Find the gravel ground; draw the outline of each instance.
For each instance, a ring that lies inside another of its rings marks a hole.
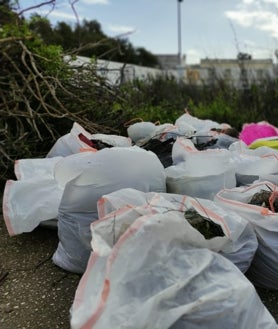
[[[26,233],[13,237],[9,237],[2,217],[0,213],[0,329],[70,329],[69,312],[80,277],[81,276],[66,272],[54,265],[51,258],[58,245],[57,230],[44,227],[39,227],[30,233]],[[278,291],[274,291],[258,288],[258,292],[263,302],[278,323]]]
[[[72,304],[77,286],[80,279],[79,275],[66,272],[53,264],[51,257],[57,247],[58,239],[56,230],[39,227],[30,233],[26,233],[13,237],[9,237],[3,220],[1,217],[0,225],[0,329],[69,329],[69,310]]]

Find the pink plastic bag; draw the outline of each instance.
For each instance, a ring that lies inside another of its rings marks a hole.
[[[261,121],[263,122],[256,123],[252,123],[244,124],[242,130],[239,135],[239,138],[248,145],[249,145],[254,141],[257,139],[267,137],[278,136],[278,133],[277,128],[265,121]]]

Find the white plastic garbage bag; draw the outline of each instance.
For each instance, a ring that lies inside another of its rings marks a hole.
[[[51,226],[56,226],[57,223],[58,211],[64,188],[67,182],[75,178],[85,169],[90,166],[95,157],[95,152],[82,152],[62,157],[62,156],[50,158],[26,159],[16,160],[14,170],[18,181],[8,180],[5,186],[3,198],[3,215],[10,235],[14,235],[31,231],[40,224],[47,225],[52,220]]]
[[[58,223],[58,228],[59,242],[58,247],[53,256],[53,260],[55,264],[71,272],[83,273],[86,267],[89,256],[91,250],[90,245],[91,239],[90,228],[90,224],[98,218],[97,209],[97,201],[103,195],[125,187],[131,187],[146,192],[150,191],[165,192],[166,188],[164,168],[158,158],[154,153],[144,150],[136,146],[127,148],[117,147],[101,150],[93,154],[93,158],[85,169],[77,176],[66,184],[59,208]]]
[[[210,120],[211,119],[200,119],[196,117],[195,117],[188,113],[185,113],[175,120],[175,125],[179,126],[185,123],[194,127],[196,131],[205,130],[209,130],[213,128],[217,128],[220,129],[224,126],[222,125],[228,126],[230,125],[225,124],[219,124],[218,122]]]
[[[49,158],[50,159],[42,158],[31,158],[16,160],[14,166],[14,172],[16,176],[17,180],[32,180],[49,179],[53,179],[55,167],[60,160],[64,158],[60,156]]]
[[[261,146],[254,149],[250,149],[243,141],[240,140],[230,145],[229,150],[233,153],[238,154],[244,154],[252,156],[267,157],[278,156],[278,150],[267,146]]]
[[[153,329],[175,329],[179,328],[194,329],[220,328],[255,329],[277,329],[277,324],[259,298],[253,286],[233,264],[222,256],[207,249],[188,248],[187,241],[194,240],[194,236],[185,230],[184,220],[175,214],[158,214],[139,217],[119,239],[107,254],[99,254],[102,245],[96,244],[91,245],[94,251],[91,255],[86,271],[79,284],[71,310],[71,329],[78,329],[84,328],[89,329],[125,328],[140,329],[146,328]]]
[[[180,124],[179,125],[179,126],[171,124],[163,124],[157,125],[154,132],[154,136],[151,138],[158,139],[163,142],[171,138],[175,139],[179,136],[189,136],[193,135],[195,131],[193,127],[184,122]]]
[[[79,138],[79,134],[83,134],[85,137],[90,138],[91,134],[85,130],[82,126],[75,122],[74,121],[71,131],[63,136],[62,136],[57,140],[48,153],[46,157],[49,158],[57,156],[67,156],[72,154],[79,153],[83,148],[88,149],[92,149],[89,145],[84,142]]]
[[[235,211],[251,223],[257,236],[258,242],[258,247],[249,270],[248,275],[255,285],[261,287],[274,289],[278,289],[278,213],[270,211],[267,206],[261,206],[250,204],[249,203],[254,195],[263,191],[268,191],[273,190],[273,197],[277,191],[277,186],[270,182],[258,182],[248,186],[243,186],[232,189],[221,190],[215,197],[215,201],[222,205],[224,207]]]
[[[87,143],[92,140],[98,140],[113,146],[123,147],[127,147],[131,146],[132,142],[130,138],[123,136],[114,135],[106,134],[91,134],[87,131],[80,125],[75,121],[70,132],[59,138],[52,147],[48,153],[46,157],[50,158],[57,156],[62,156],[64,157],[69,155],[78,153],[85,150],[92,151],[96,151],[97,149]],[[87,140],[83,140],[82,137],[80,139],[80,135],[84,137]]]
[[[223,235],[218,237],[216,233],[209,236],[209,232],[205,230],[205,236],[201,232],[195,237],[194,246],[210,249],[219,253],[233,262],[242,272],[246,272],[250,265],[256,251],[258,243],[254,232],[250,224],[236,213],[223,208],[212,200],[196,199],[182,195],[149,192],[147,193],[128,188],[119,190],[103,196],[98,202],[98,208],[99,220],[91,224],[91,229],[95,232],[94,237],[98,237],[102,239],[102,246],[107,245],[109,249],[137,218],[143,215],[158,213],[165,214],[180,213],[185,221],[187,210],[194,211],[199,215],[217,225],[221,228]],[[188,230],[195,231],[195,228],[186,222],[188,226]],[[214,234],[215,237],[211,238]]]
[[[25,159],[16,161],[14,170],[18,180],[7,180],[3,195],[3,215],[7,229],[11,236],[31,231],[38,226],[41,222],[52,219],[57,217],[59,204],[62,196],[63,190],[58,184],[54,177],[54,171],[55,165],[63,158],[59,157],[47,158],[38,159]]]
[[[151,122],[147,122],[143,121],[144,122],[137,122],[133,124],[130,125],[127,129],[127,133],[129,138],[136,144],[140,144],[143,140],[147,140],[153,137],[155,133],[156,127],[156,125],[155,124]]]
[[[223,168],[222,172],[217,172],[209,174],[203,171],[196,170],[196,171],[186,169],[186,163],[173,166],[165,168],[166,176],[167,192],[170,193],[181,194],[185,194],[193,197],[202,198],[213,200],[216,193],[220,190],[224,188],[230,188],[236,185],[235,175],[233,169],[226,170]]]
[[[99,133],[97,134],[92,134],[91,137],[92,140],[98,140],[108,144],[114,147],[116,146],[121,147],[128,147],[132,146],[132,142],[131,138],[123,136],[116,135],[110,134],[103,134]]]
[[[240,141],[232,144],[229,148],[235,167],[236,174],[237,186],[242,186],[254,183],[257,180],[262,176],[271,175],[278,173],[278,154],[277,150],[272,149],[268,147],[262,147],[252,150],[248,149],[247,145]]]
[[[224,166],[229,166],[233,164],[231,154],[227,149],[211,149],[199,151],[190,139],[182,137],[178,137],[175,142],[173,146],[172,154],[173,162],[174,164],[178,164],[182,162],[187,162],[191,169],[198,165],[199,170],[203,169],[204,165],[204,161],[210,161],[205,163],[207,167],[211,167],[221,168]],[[208,169],[213,170],[212,168]]]
[[[72,180],[82,173],[86,169],[90,167],[97,157],[95,152],[82,152],[80,153],[72,154],[62,158],[55,166],[54,171],[54,175],[55,179],[60,186],[63,187],[67,184],[66,183]]]
[[[223,188],[231,188],[236,186],[235,168],[231,160],[230,152],[225,149],[221,149],[198,151],[190,140],[180,137],[179,136],[173,146],[172,153],[173,161],[175,165],[166,168],[165,171],[166,174],[167,192],[171,193],[188,195],[193,197],[209,199],[212,200],[216,193]]]

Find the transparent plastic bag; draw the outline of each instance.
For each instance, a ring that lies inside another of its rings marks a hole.
[[[250,265],[256,251],[258,244],[255,234],[250,224],[236,213],[223,208],[211,200],[199,199],[195,199],[188,196],[165,193],[141,192],[131,188],[127,189],[122,189],[103,196],[98,202],[98,215],[100,220],[92,224],[91,229],[95,231],[94,238],[102,239],[102,244],[103,248],[111,248],[125,230],[140,216],[157,213],[180,213],[189,230],[195,238],[193,246],[201,248],[207,248],[220,253],[225,257],[232,261],[242,272],[246,272]],[[223,235],[222,237],[208,231],[205,225],[201,227],[200,232],[186,221],[186,210],[195,211],[198,216],[202,216],[222,229]]]
[[[242,186],[232,189],[226,189],[219,191],[215,197],[215,201],[227,209],[235,211],[249,222],[252,226],[257,236],[258,242],[258,248],[254,257],[248,273],[251,280],[257,286],[274,289],[278,289],[278,212],[272,212],[267,206],[250,204],[251,199],[256,193],[260,193],[262,191],[272,191],[276,194],[277,187],[275,184],[266,181],[264,182],[257,182],[249,186]]]
[[[277,329],[277,324],[259,298],[253,286],[233,264],[222,256],[207,249],[190,248],[187,241],[195,239],[185,228],[184,222],[180,215],[172,213],[141,216],[121,235],[119,239],[107,254],[98,254],[102,247],[101,240],[92,244],[94,251],[91,255],[87,268],[78,286],[71,310],[71,329],[91,328],[100,329],[112,328],[141,329],[145,328],[156,329],[180,328],[193,329],[221,328],[254,329]]]
[[[97,202],[102,195],[106,194],[125,187],[132,187],[145,192],[151,191],[166,192],[165,173],[162,164],[154,153],[143,150],[137,146],[128,148],[122,147],[116,147],[100,150],[92,155],[91,161],[86,162],[86,166],[79,175],[66,183],[59,208],[58,223],[59,244],[53,256],[54,263],[66,270],[79,273],[84,273],[91,249],[90,246],[91,237],[90,230],[90,224],[98,218],[97,207]],[[78,171],[80,169],[76,163]]]
[[[10,236],[32,231],[35,228],[42,222],[57,218],[58,214],[58,209],[64,188],[60,187],[54,177],[54,169],[56,165],[63,157],[56,157],[48,159],[44,158],[32,159],[24,159],[16,161],[14,170],[18,180],[8,180],[5,185],[3,196],[3,216]]]

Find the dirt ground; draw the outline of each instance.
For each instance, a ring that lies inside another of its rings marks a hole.
[[[53,264],[51,258],[57,247],[58,239],[56,230],[44,227],[39,227],[30,233],[26,233],[13,237],[9,237],[1,213],[0,214],[0,329],[70,329],[69,311],[72,304],[80,276],[66,272]],[[264,289],[258,289],[258,292],[263,302],[278,323],[278,291],[271,291]]]

